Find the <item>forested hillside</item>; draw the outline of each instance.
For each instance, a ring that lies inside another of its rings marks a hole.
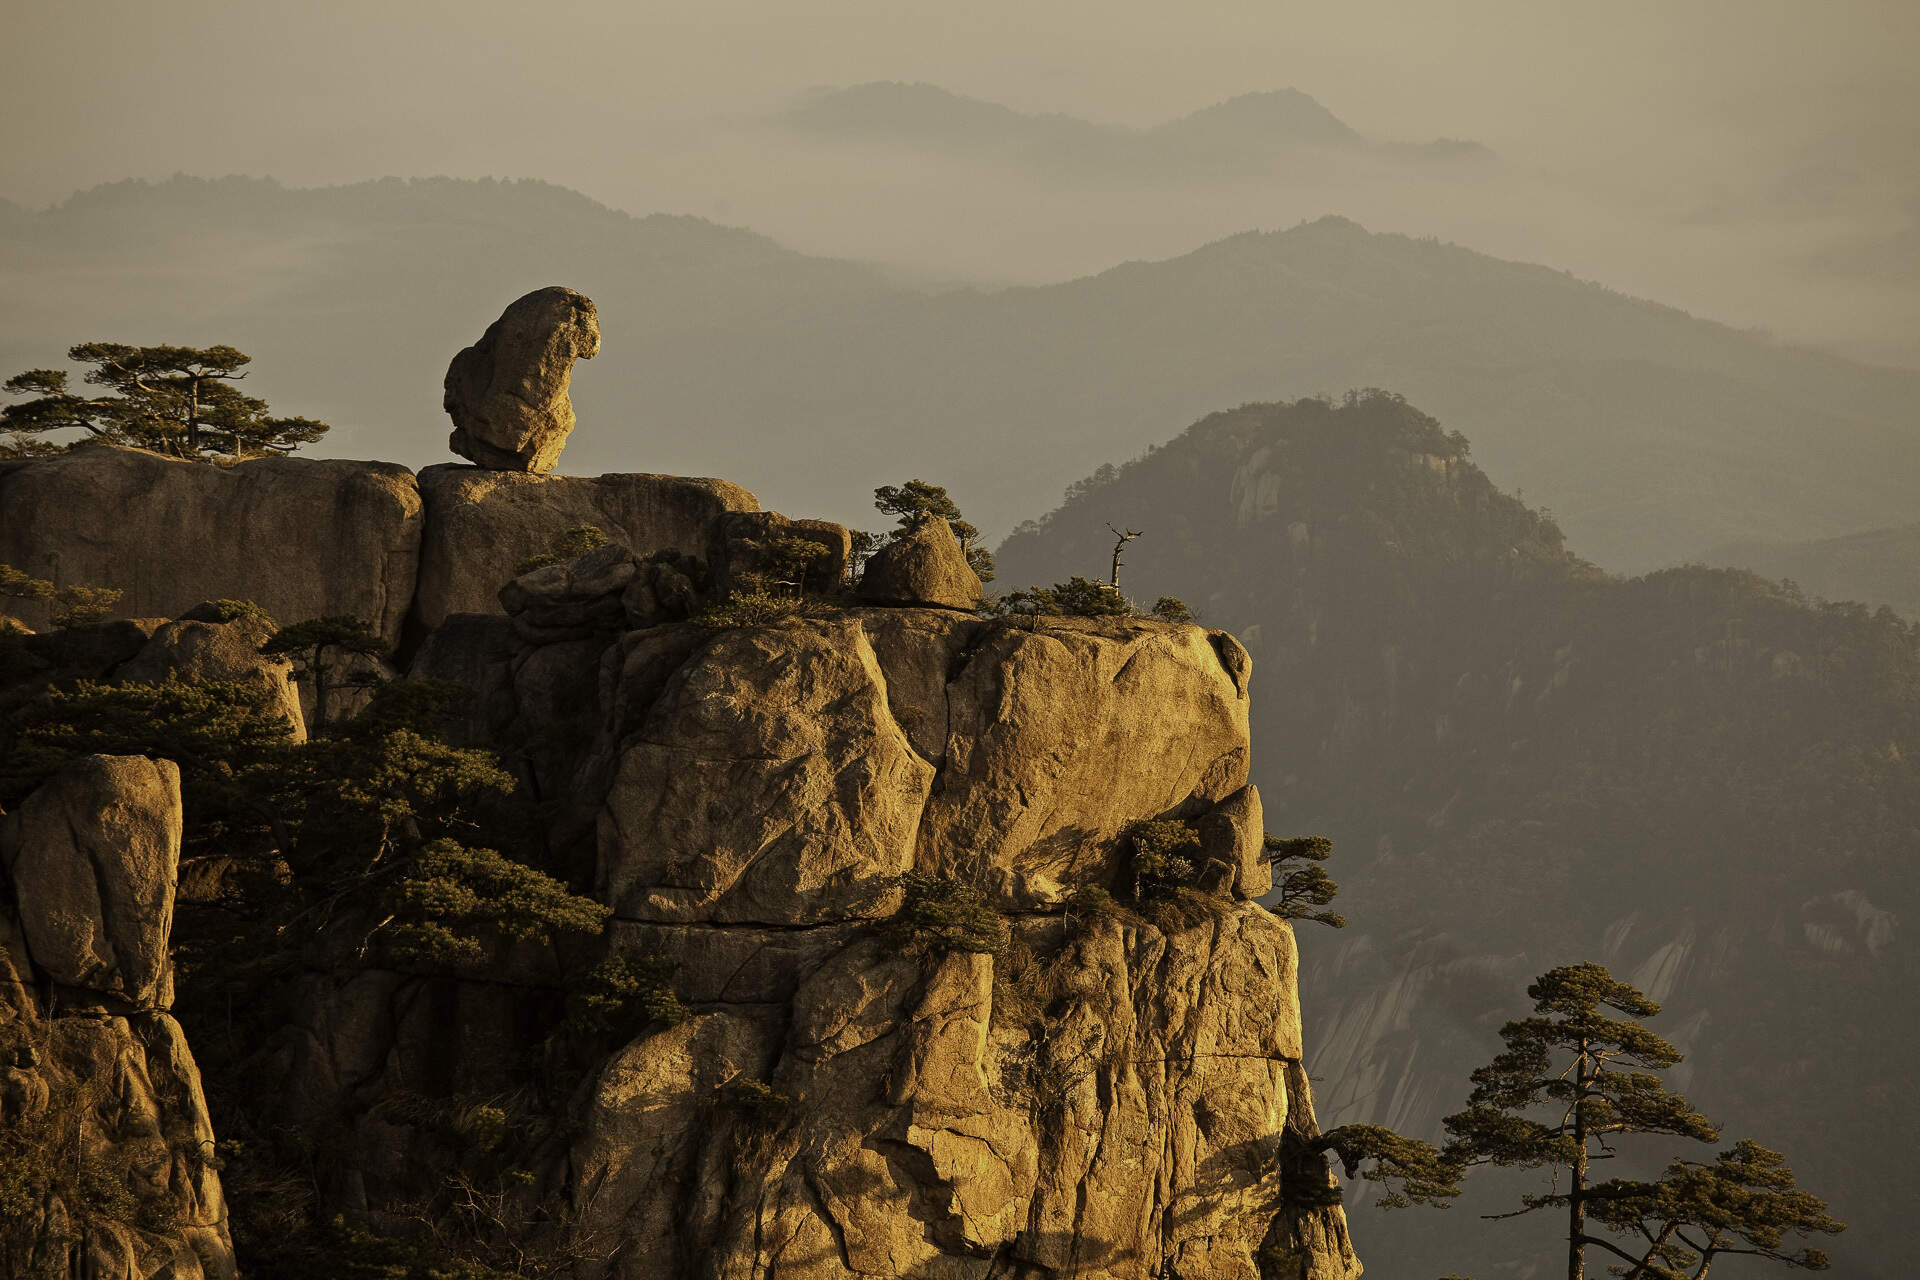
[[[1907,524],[1834,538],[1799,543],[1763,541],[1725,544],[1708,552],[1707,562],[1746,568],[1768,577],[1790,579],[1808,594],[1830,599],[1863,601],[1876,605],[1885,604],[1911,617],[1920,617],[1920,524]]]
[[[420,464],[441,456],[440,380],[447,361],[514,297],[548,283],[579,287],[598,301],[608,354],[582,369],[574,385],[582,427],[567,458],[570,470],[727,474],[785,507],[860,522],[871,489],[917,470],[941,478],[989,531],[1030,514],[1101,459],[1125,457],[1221,403],[1286,398],[1355,386],[1391,386],[1473,434],[1479,457],[1531,501],[1551,508],[1584,554],[1611,568],[1638,569],[1681,560],[1728,540],[1824,538],[1909,519],[1920,463],[1911,435],[1920,377],[1790,349],[1541,268],[1326,219],[1281,232],[1240,234],[1169,261],[1126,264],[1092,277],[1046,287],[925,292],[863,265],[806,257],[753,234],[687,217],[630,217],[548,184],[417,180],[296,191],[262,180],[179,180],[97,188],[50,210],[0,217],[0,361],[9,372],[52,364],[74,342],[238,344],[256,358],[254,391],[334,424],[326,452]]]
[[[1311,1070],[1335,1122],[1369,1119],[1432,1138],[1535,972],[1564,962],[1602,962],[1667,1005],[1660,1024],[1688,1055],[1682,1086],[1726,1131],[1777,1146],[1853,1227],[1834,1250],[1847,1276],[1905,1275],[1910,1161],[1887,1136],[1920,1126],[1902,1066],[1916,1048],[1906,1010],[1918,973],[1908,929],[1920,908],[1912,864],[1920,833],[1920,632],[1889,611],[1817,602],[1743,572],[1693,567],[1622,580],[1570,553],[1554,520],[1501,491],[1469,458],[1466,441],[1396,397],[1372,392],[1337,403],[1256,404],[1205,418],[1163,448],[1075,485],[1061,508],[1018,531],[998,552],[1001,586],[1105,573],[1115,525],[1146,531],[1127,548],[1122,586],[1138,600],[1171,593],[1242,638],[1255,659],[1254,769],[1273,827],[1331,835],[1348,929],[1303,940]],[[1528,1275],[1494,1266],[1534,1244],[1531,1225],[1481,1223],[1472,1200],[1449,1216],[1361,1217],[1355,1230],[1380,1274]]]

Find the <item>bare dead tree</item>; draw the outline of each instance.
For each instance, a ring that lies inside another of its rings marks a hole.
[[[1109,522],[1106,527],[1115,534],[1117,540],[1112,555],[1110,578],[1110,586],[1118,590],[1118,574],[1123,562],[1121,557],[1124,547],[1131,541],[1143,535],[1143,531],[1131,530],[1122,531]]]

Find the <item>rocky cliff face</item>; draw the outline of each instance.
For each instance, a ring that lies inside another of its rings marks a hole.
[[[1316,1132],[1301,1045],[1292,929],[1254,902],[1260,867],[1226,866],[1220,893],[1191,895],[1141,912],[1076,908],[1076,889],[1120,884],[1124,829],[1148,817],[1217,818],[1223,863],[1260,846],[1258,800],[1246,786],[1248,659],[1227,634],[1144,620],[991,622],[941,609],[848,609],[723,630],[599,610],[603,625],[552,638],[530,619],[562,606],[593,617],[580,582],[544,570],[545,594],[523,578],[511,641],[499,625],[464,624],[475,648],[464,669],[490,672],[490,719],[611,905],[610,953],[667,966],[689,1017],[616,1049],[582,1088],[569,1139],[543,1172],[543,1186],[567,1199],[584,1275],[752,1277],[1348,1277],[1360,1272],[1318,1163],[1284,1174],[1293,1137]],[[391,982],[329,990],[310,1007],[315,1045],[374,1022],[386,1055],[342,1074],[329,1053],[308,1056],[296,1090],[365,1113],[366,1081],[430,1079],[437,1049],[425,1022],[396,1026]],[[998,952],[917,948],[897,923],[909,874],[972,885],[1006,928]],[[405,1141],[364,1182],[369,1206],[404,1186]],[[478,992],[441,1001],[497,1028],[510,1016]],[[627,593],[632,578],[599,565],[604,599]]]
[[[119,616],[171,618],[205,600],[250,599],[284,624],[333,614],[363,618],[393,645],[425,633],[453,613],[495,611],[496,594],[522,560],[547,550],[554,536],[586,523],[643,554],[671,547],[706,557],[718,514],[760,510],[752,493],[723,481],[649,475],[543,476],[458,465],[428,467],[418,476],[398,464],[294,458],[256,459],[223,469],[126,448],[91,446],[48,458],[0,462],[0,562],[59,584],[111,587],[121,590]],[[7,602],[31,626],[45,626],[45,606],[33,601]]]
[[[818,541],[838,582],[846,531],[771,515],[731,486],[658,477],[547,480],[445,469],[424,475],[425,517],[394,518],[401,554],[368,553],[359,568],[399,581],[440,582],[428,613],[469,602],[507,556],[584,521],[638,537],[517,578],[498,594],[504,614],[450,613],[417,643],[412,674],[456,678],[480,691],[461,739],[497,749],[541,811],[547,847],[612,913],[598,950],[664,977],[687,1014],[604,1044],[553,1104],[557,1120],[524,1162],[523,1207],[571,1275],[594,1277],[1090,1277],[1096,1280],[1344,1280],[1360,1273],[1319,1158],[1295,1158],[1316,1124],[1304,1063],[1293,930],[1254,901],[1268,887],[1258,794],[1247,784],[1250,659],[1227,633],[1145,619],[987,620],[961,608],[919,607],[905,570],[882,608],[817,603],[758,626],[697,619],[780,536]],[[554,946],[500,943],[479,971],[399,964],[361,939],[352,951],[320,948],[287,983],[290,1023],[251,1060],[281,1121],[329,1135],[317,1211],[400,1234],[439,1187],[428,1170],[450,1111],[531,1088],[559,1015],[563,974],[583,960]],[[82,911],[40,887],[15,892],[37,973],[98,988],[123,1059],[139,1048],[165,1134],[209,1137],[185,1042],[165,1014],[161,907],[116,889]],[[1198,887],[1132,900],[1126,830],[1158,817],[1193,822],[1201,837]],[[166,635],[184,678],[205,678],[190,644],[156,622],[122,622],[23,642],[32,653],[98,634],[98,670],[115,673]],[[175,1164],[169,1185],[210,1275],[230,1267],[211,1170]],[[52,864],[72,887],[103,857],[9,835],[26,886]],[[350,595],[274,597],[274,578],[234,568],[216,593],[319,614]],[[990,941],[956,942],[918,910],[945,891],[971,902]],[[54,831],[53,803],[110,815],[112,802],[57,797],[23,806],[8,830]],[[86,450],[55,462],[71,467],[173,466]],[[15,994],[21,1027],[47,1017],[22,975]],[[173,551],[127,546],[163,579]],[[0,476],[0,485],[43,485],[34,463]],[[100,844],[129,857],[161,836]],[[62,534],[42,528],[27,541],[57,549]],[[143,946],[99,945],[135,927]],[[173,517],[196,528],[203,516],[186,501]],[[217,480],[244,492],[247,463]],[[115,1260],[103,1275],[158,1274]]]
[[[236,1273],[207,1107],[187,1040],[170,1014],[174,974],[168,950],[182,823],[178,768],[168,761],[94,755],[53,776],[0,823],[0,1269],[10,1276],[91,1276],[161,1280],[222,1280]]]

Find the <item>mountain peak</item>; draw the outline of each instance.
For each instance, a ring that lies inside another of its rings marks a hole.
[[[1295,88],[1241,94],[1161,126],[1161,132],[1247,146],[1299,145],[1360,145],[1364,138],[1314,98]]]

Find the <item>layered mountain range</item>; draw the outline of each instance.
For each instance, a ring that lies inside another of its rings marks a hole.
[[[922,83],[875,82],[814,92],[776,118],[781,125],[815,138],[840,142],[886,143],[918,150],[984,158],[1067,177],[1144,183],[1271,174],[1312,162],[1312,151],[1365,155],[1396,161],[1462,164],[1492,162],[1492,152],[1477,143],[1448,139],[1412,144],[1372,143],[1309,95],[1293,88],[1244,94],[1146,129],[1103,124],[1064,114],[1033,114]]]

